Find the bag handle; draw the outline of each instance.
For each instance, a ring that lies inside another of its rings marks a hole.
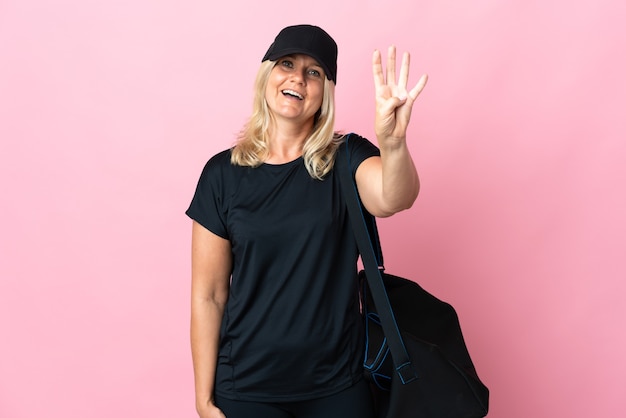
[[[339,147],[336,160],[341,186],[347,205],[348,213],[364,267],[367,280],[393,360],[394,366],[403,384],[408,383],[416,379],[417,375],[412,365],[406,349],[384,286],[383,278],[381,273],[382,263],[382,251],[374,217],[366,212],[370,222],[370,227],[368,232],[368,224],[350,168],[350,156],[347,149],[347,144],[351,135],[347,133],[344,143]],[[378,258],[375,252],[375,247],[378,251]]]

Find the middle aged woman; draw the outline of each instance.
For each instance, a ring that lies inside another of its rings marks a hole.
[[[253,111],[235,146],[210,158],[203,171],[187,214],[193,219],[192,240],[192,303],[191,336],[197,411],[201,418],[217,417],[240,418],[367,418],[373,416],[369,389],[362,377],[363,328],[359,305],[357,274],[358,253],[334,164],[337,149],[345,138],[334,131],[334,93],[337,80],[337,46],[334,40],[318,26],[298,25],[282,29],[263,58],[257,77]],[[373,54],[376,112],[374,127],[379,148],[358,135],[352,135],[346,149],[364,208],[377,217],[386,217],[412,206],[419,191],[419,179],[407,145],[406,132],[414,102],[428,80],[423,75],[413,89],[408,89],[409,55],[404,54],[397,78],[395,48],[390,48],[385,72],[378,51]]]

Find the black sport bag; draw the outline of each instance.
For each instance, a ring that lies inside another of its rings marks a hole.
[[[364,295],[363,309],[366,322],[366,354],[364,364],[366,377],[371,383],[377,410],[377,417],[407,417],[467,418],[484,417],[488,411],[489,391],[478,377],[464,342],[457,315],[452,306],[436,298],[412,281],[388,274],[382,273],[384,285],[410,364],[399,363],[395,366],[372,295],[367,284],[366,274],[362,271],[360,275],[363,281]]]
[[[344,150],[343,144],[337,157],[338,170],[351,221],[365,270],[359,273],[363,287],[363,312],[365,320],[366,336],[365,376],[371,384],[375,402],[376,416],[380,418],[478,418],[486,416],[488,411],[489,391],[478,377],[464,341],[457,314],[453,307],[430,294],[413,281],[384,273],[382,253],[374,217],[363,211],[349,167],[348,155]]]

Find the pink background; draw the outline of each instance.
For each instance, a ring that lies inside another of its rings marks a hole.
[[[430,73],[430,82],[415,108],[410,143],[424,186],[415,208],[380,223],[390,272],[415,278],[429,290],[456,305],[476,367],[492,393],[490,418],[621,417],[626,409],[625,277],[626,211],[625,35],[626,2],[615,0],[513,0],[439,1],[394,0],[291,2],[215,2],[195,0],[0,0],[0,418],[195,417],[188,335],[190,222],[184,214],[203,164],[210,155],[229,146],[250,111],[252,82],[261,57],[281,26],[311,22],[326,28],[340,44],[337,128],[372,137],[373,93],[370,64],[371,51],[394,43],[413,54],[413,81],[422,72]]]

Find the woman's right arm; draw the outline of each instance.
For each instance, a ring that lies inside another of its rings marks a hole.
[[[232,261],[231,247],[230,242],[211,232],[193,220],[192,237],[192,269],[191,312],[191,344],[195,384],[196,408],[201,418],[223,418],[224,414],[214,405],[213,394],[218,351],[220,327],[226,302],[228,298]]]

